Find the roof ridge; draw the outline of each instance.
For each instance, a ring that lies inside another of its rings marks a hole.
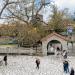
[[[46,38],[49,38],[53,36],[54,35],[55,35],[61,38],[62,39],[63,39],[67,41],[68,39],[68,38],[55,32],[52,33],[41,39],[43,40],[41,41],[46,40]]]

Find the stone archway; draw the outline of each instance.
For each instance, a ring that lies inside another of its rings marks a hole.
[[[54,33],[51,34],[41,40],[42,42],[42,51],[43,55],[47,55],[47,45],[50,41],[55,40],[59,41],[62,45],[63,50],[67,50],[67,38],[65,38],[65,37],[58,34],[54,32]]]
[[[52,40],[48,42],[47,47],[47,55],[50,55],[55,53],[55,48],[57,51],[57,46],[60,50],[61,52],[63,48],[62,49],[62,45],[60,41],[56,40]],[[53,51],[51,51],[51,47],[53,47]]]

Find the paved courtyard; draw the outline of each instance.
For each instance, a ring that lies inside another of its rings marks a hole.
[[[18,55],[20,56],[8,56],[8,64],[6,67],[4,64],[1,66],[0,67],[0,75],[65,75],[65,74],[64,72],[63,74],[63,59],[57,58],[54,56],[53,57],[51,56],[38,57],[34,56],[24,56]],[[75,57],[68,57],[68,60],[70,64],[70,67],[73,67],[75,70]],[[36,58],[39,58],[41,62],[40,67],[39,71],[37,68],[36,70],[36,67],[35,62]],[[3,58],[3,56],[0,56],[0,60],[4,59]],[[70,74],[66,74],[67,75],[68,75]]]

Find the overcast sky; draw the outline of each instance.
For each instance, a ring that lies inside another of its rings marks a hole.
[[[71,13],[72,14],[75,10],[75,0],[53,0],[56,5],[57,5],[58,9],[63,10],[64,8],[68,8],[69,9],[69,13]],[[50,11],[49,7],[47,7],[46,11],[48,11],[44,13],[46,14],[44,16],[46,21],[49,17]]]
[[[62,9],[66,8],[70,8],[68,9],[72,12],[75,11],[75,0],[55,0],[55,4],[59,7],[58,8]]]

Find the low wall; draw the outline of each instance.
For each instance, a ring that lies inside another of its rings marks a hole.
[[[22,54],[31,55],[36,53],[36,50],[34,50],[30,48],[0,48],[0,54],[4,54],[8,53],[9,54]]]

